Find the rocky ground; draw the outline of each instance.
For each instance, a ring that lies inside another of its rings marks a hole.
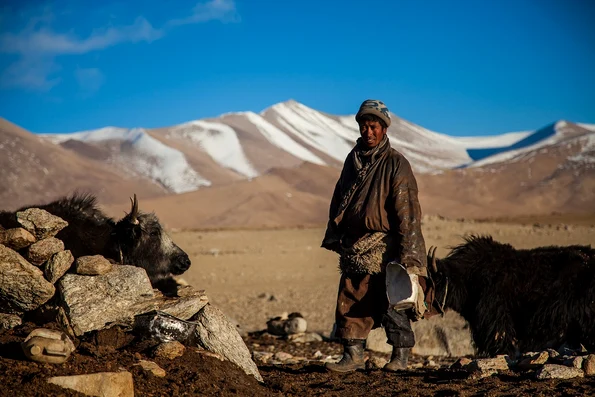
[[[264,333],[255,333],[244,338],[254,357],[264,381],[260,383],[228,361],[222,361],[216,356],[196,347],[186,347],[180,357],[172,358],[156,354],[155,343],[136,340],[115,329],[93,333],[81,339],[76,352],[62,365],[30,362],[24,359],[19,343],[33,327],[25,325],[0,333],[0,370],[3,387],[0,391],[1,396],[79,396],[83,395],[48,383],[47,379],[54,376],[126,371],[131,373],[135,396],[179,396],[186,395],[219,396],[239,395],[244,396],[297,396],[314,395],[335,396],[346,395],[363,396],[372,393],[379,396],[404,394],[414,396],[493,396],[497,395],[560,396],[593,395],[595,391],[595,377],[579,377],[571,379],[535,380],[537,370],[522,371],[502,370],[491,376],[479,377],[469,370],[457,367],[456,358],[412,356],[408,370],[401,373],[386,373],[379,368],[388,358],[388,354],[367,351],[368,362],[366,370],[344,375],[326,372],[323,361],[338,358],[342,349],[337,343],[326,341],[295,343]],[[157,364],[157,368],[144,369],[139,363],[148,361]]]
[[[366,370],[344,375],[326,372],[323,363],[340,358],[341,346],[330,339],[338,275],[335,255],[318,247],[324,229],[291,229],[293,230],[179,231],[172,233],[174,240],[191,255],[193,265],[183,278],[194,287],[206,290],[210,303],[236,322],[246,345],[263,379],[263,383],[219,355],[192,344],[182,348],[123,332],[117,327],[106,330],[91,331],[74,339],[76,349],[63,365],[28,361],[21,347],[23,340],[36,326],[26,321],[11,329],[0,330],[0,396],[82,395],[47,382],[52,377],[106,373],[124,376],[118,381],[139,396],[206,395],[278,396],[329,395],[411,395],[452,396],[501,395],[595,395],[595,357],[585,352],[536,352],[517,361],[501,357],[489,362],[472,361],[472,347],[464,321],[454,313],[415,323],[417,345],[407,371],[395,375],[381,370],[389,356],[380,334],[368,343]],[[423,222],[427,246],[438,245],[438,256],[442,256],[467,233],[491,234],[498,240],[523,248],[553,244],[595,244],[595,226],[589,223],[573,224],[567,222],[519,224],[456,221],[427,217]],[[289,338],[274,336],[266,332],[267,319],[285,313],[300,312],[307,321],[307,333]],[[447,337],[447,343],[436,336],[436,330]],[[58,324],[49,324],[47,328],[58,328]]]

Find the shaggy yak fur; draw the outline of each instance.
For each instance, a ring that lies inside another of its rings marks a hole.
[[[467,238],[466,242],[456,247],[443,259],[435,259],[435,248],[428,253],[430,277],[435,285],[435,302],[444,303],[444,309],[451,309],[461,314],[469,323],[474,343],[480,356],[494,356],[500,354],[517,355],[522,352],[542,350],[549,347],[557,348],[564,343],[572,347],[584,346],[590,351],[595,350],[595,250],[588,246],[552,246],[529,249],[515,249],[511,245],[499,243],[488,236],[472,236]]]
[[[171,275],[179,275],[186,271],[191,263],[187,254],[175,244],[162,227],[155,214],[139,212],[135,194],[131,210],[123,219],[117,221],[105,215],[98,207],[94,195],[74,194],[73,196],[60,199],[44,205],[29,205],[14,212],[0,211],[0,224],[5,228],[22,227],[17,221],[15,213],[28,208],[40,208],[68,222],[68,226],[59,232],[55,237],[64,241],[65,249],[70,250],[75,258],[88,255],[101,255],[118,263],[137,266],[145,269],[154,288],[158,288],[169,296],[176,290],[177,284]]]

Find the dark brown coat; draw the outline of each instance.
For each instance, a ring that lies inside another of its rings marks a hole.
[[[322,247],[341,253],[342,249],[351,246],[366,233],[383,232],[393,237],[394,260],[404,265],[409,271],[424,277],[427,276],[427,260],[425,244],[421,229],[421,207],[418,200],[418,190],[417,183],[409,162],[401,153],[390,147],[387,136],[373,156],[366,157],[358,143],[347,157],[339,179],[336,184],[329,211],[329,220]],[[364,164],[370,162],[367,171],[362,173],[360,163],[362,157]],[[360,180],[355,183],[360,173]],[[351,194],[351,199],[347,198]]]

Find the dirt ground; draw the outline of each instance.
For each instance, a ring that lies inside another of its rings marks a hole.
[[[375,368],[344,375],[328,373],[319,358],[341,354],[341,345],[327,341],[295,344],[254,331],[265,329],[268,318],[284,313],[299,312],[308,320],[308,330],[328,336],[332,326],[338,278],[336,255],[318,247],[325,229],[208,231],[172,231],[172,238],[191,255],[193,266],[182,278],[197,288],[205,289],[212,303],[240,324],[243,330],[250,331],[244,338],[250,351],[284,352],[308,360],[297,364],[278,364],[256,361],[264,380],[262,384],[227,361],[223,362],[205,354],[197,348],[188,348],[182,357],[171,361],[152,357],[153,344],[118,334],[117,330],[108,331],[103,337],[92,336],[77,342],[77,350],[64,365],[40,364],[26,361],[18,345],[33,327],[28,324],[10,331],[0,331],[0,396],[72,396],[80,395],[46,383],[45,379],[50,376],[80,374],[125,369],[133,373],[136,396],[226,396],[230,395],[253,396],[360,396],[373,394],[380,396],[404,395],[412,396],[561,396],[595,395],[595,377],[560,380],[536,381],[531,373],[520,374],[509,372],[478,380],[469,378],[466,372],[449,368],[456,358],[412,356],[408,371],[392,374]],[[462,236],[472,233],[493,235],[495,239],[523,249],[542,245],[595,244],[595,222],[570,223],[562,219],[550,224],[534,220],[531,224],[496,223],[446,220],[434,217],[425,219],[423,229],[427,246],[437,245],[439,257],[448,253],[448,247],[460,243]],[[139,359],[153,360],[165,370],[167,375],[161,378],[145,372],[135,365]],[[388,354],[366,352],[368,356],[388,358]],[[434,366],[423,365],[431,359],[435,362]]]

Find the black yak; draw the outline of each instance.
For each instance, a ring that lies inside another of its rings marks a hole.
[[[55,236],[63,241],[66,249],[71,251],[74,257],[90,255],[101,255],[118,263],[137,266],[145,269],[154,288],[157,288],[169,295],[175,292],[176,283],[172,276],[182,274],[190,267],[191,262],[187,254],[177,246],[163,228],[155,214],[139,212],[136,194],[132,200],[131,211],[124,217],[117,221],[107,216],[98,208],[95,196],[88,194],[75,194],[70,197],[65,197],[44,205],[29,205],[14,212],[0,211],[0,224],[5,228],[20,227],[14,213],[33,207],[42,209],[67,221],[68,225]]]
[[[557,348],[563,344],[573,347],[584,346],[592,352],[595,348],[595,250],[588,246],[552,246],[529,249],[515,249],[511,245],[500,243],[487,236],[472,236],[465,238],[466,242],[457,246],[443,259],[435,259],[435,249],[430,248],[428,259],[430,279],[435,287],[434,305],[460,313],[469,323],[474,343],[480,356],[494,356],[500,354],[518,355],[523,352],[542,350],[549,347]]]

